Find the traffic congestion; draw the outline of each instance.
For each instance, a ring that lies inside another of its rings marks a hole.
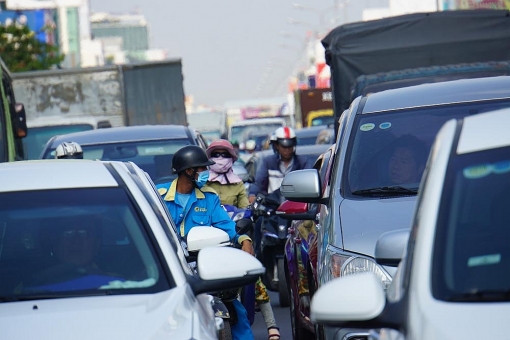
[[[0,90],[0,322],[1,339],[68,339],[371,340],[508,338],[505,322],[510,306],[510,219],[506,210],[510,203],[510,6],[507,1],[410,0],[405,6],[394,1],[335,1],[319,10],[297,3],[290,7],[320,14],[321,28],[306,36],[305,63],[289,71],[270,94],[228,98],[214,105],[200,102],[200,91],[189,91],[187,60],[150,48],[147,22],[140,12],[124,14],[91,11],[89,0],[44,4],[19,0],[5,2],[0,11],[0,64],[2,83]],[[326,19],[340,13],[342,20]]]

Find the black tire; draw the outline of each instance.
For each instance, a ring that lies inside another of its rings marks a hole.
[[[286,276],[285,260],[282,258],[278,260],[277,266],[278,272],[278,291],[280,306],[283,307],[288,307],[290,304],[290,300],[289,293],[288,284]]]
[[[231,340],[233,339],[231,327],[230,323],[228,319],[224,319],[224,328],[218,332],[218,339],[221,340]]]

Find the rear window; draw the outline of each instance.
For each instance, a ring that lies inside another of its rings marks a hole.
[[[185,146],[190,144],[189,139],[169,139],[167,140],[143,141],[91,145],[81,144],[83,150],[85,159],[97,159],[111,161],[131,161],[148,173],[151,178],[156,184],[173,180],[176,176],[172,171],[172,163],[173,155],[176,151]],[[44,158],[49,159],[54,158],[54,148],[44,155]]]
[[[28,128],[28,132],[27,136],[23,140],[25,155],[26,159],[39,159],[40,155],[49,139],[54,136],[67,134],[77,132],[91,130],[95,128],[89,124],[75,124],[77,125],[54,126],[36,127]]]
[[[83,189],[4,193],[0,194],[2,205],[0,209],[0,290],[0,296],[8,300],[47,298],[72,296],[142,293],[150,293],[165,290],[172,286],[166,277],[144,226],[125,191],[120,188]]]

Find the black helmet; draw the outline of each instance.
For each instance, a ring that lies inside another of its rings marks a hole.
[[[178,150],[174,155],[172,161],[172,171],[177,174],[186,169],[207,166],[211,165],[216,163],[208,158],[205,151],[201,147],[194,145],[188,145]]]

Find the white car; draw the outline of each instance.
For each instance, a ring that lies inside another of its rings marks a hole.
[[[398,263],[402,254],[405,254],[386,295],[380,281],[370,272],[352,275],[330,281],[317,291],[311,303],[311,319],[320,324],[360,328],[387,328],[376,336],[380,339],[499,339],[508,338],[507,322],[510,311],[510,213],[510,135],[507,130],[510,125],[510,109],[504,109],[457,120],[448,121],[439,132],[431,151],[421,186],[411,231],[395,231],[381,235],[376,245],[375,256],[379,264],[388,265]]]
[[[0,323],[2,338],[13,339],[51,338],[58,339],[216,339],[222,322],[214,317],[210,297],[205,293],[224,288],[239,287],[256,280],[264,270],[261,264],[252,256],[240,250],[227,247],[212,247],[201,250],[198,255],[199,275],[193,273],[186,261],[178,238],[164,208],[143,171],[131,163],[78,160],[43,160],[0,164],[1,181],[0,188]]]

